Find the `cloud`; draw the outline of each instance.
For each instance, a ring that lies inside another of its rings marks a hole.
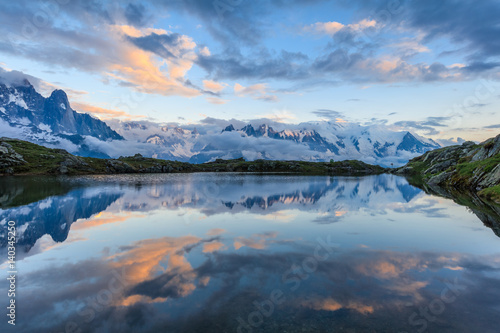
[[[333,21],[329,22],[318,22],[314,24],[304,27],[303,30],[305,32],[310,32],[318,34],[323,34],[334,35],[339,32],[343,29],[347,29],[357,31],[355,32],[360,32],[368,28],[373,28],[377,25],[377,21],[373,20],[364,19],[356,23],[345,25],[341,23]]]
[[[249,247],[254,249],[261,250],[265,249],[267,246],[273,242],[273,239],[277,237],[277,232],[270,232],[272,233],[257,234],[250,237],[239,237],[234,240],[234,245],[235,250],[239,250],[243,247]]]
[[[220,83],[215,81],[209,80],[203,80],[203,88],[206,90],[216,93],[218,93],[225,89],[227,86],[227,84],[225,83]]]
[[[223,99],[216,97],[206,97],[206,99],[209,103],[217,105],[221,105],[225,104],[230,101],[229,100]]]
[[[129,120],[143,118],[146,116],[140,115],[132,115],[124,111],[119,110],[115,110],[99,107],[89,104],[77,102],[72,102],[71,104],[73,109],[78,112],[82,113],[82,112],[91,114],[103,120],[120,118],[118,119]]]
[[[297,117],[291,112],[287,110],[276,110],[271,113],[263,115],[257,116],[264,119],[268,119],[275,122],[282,123],[290,123],[297,119]]]
[[[413,121],[399,121],[394,123],[394,127],[395,126],[399,128],[404,128],[420,130],[425,131],[427,135],[435,135],[441,133],[434,128],[430,126],[425,126],[421,123],[423,122]]]
[[[116,80],[118,84],[128,86],[145,93],[165,95],[176,95],[188,97],[198,96],[202,92],[186,84],[186,75],[191,68],[196,57],[194,49],[196,45],[188,36],[170,33],[160,29],[140,28],[121,23],[120,17],[128,16],[129,20],[141,15],[143,8],[138,5],[129,5],[124,13],[123,7],[114,8],[112,4],[89,4],[78,0],[68,4],[57,7],[67,15],[58,19],[69,19],[85,27],[85,29],[72,29],[74,25],[56,24],[61,22],[54,20],[36,29],[32,35],[23,34],[22,27],[13,19],[12,15],[34,17],[42,10],[32,3],[21,10],[16,6],[0,5],[0,18],[3,22],[0,32],[5,28],[5,33],[0,40],[0,51],[23,57],[47,64],[76,69],[91,73],[97,73],[108,79]],[[168,70],[163,70],[164,64]]]
[[[146,16],[146,8],[141,4],[136,4],[130,3],[126,6],[124,14],[126,19],[128,23],[132,25],[141,27],[147,24],[148,20]]]
[[[23,33],[23,25],[19,25],[19,17],[32,17],[43,9],[43,4],[21,0],[15,5],[7,2],[0,5],[0,36],[0,51],[44,63],[96,73],[113,82],[145,93],[190,97],[219,92],[220,87],[200,89],[201,82],[191,82],[187,77],[193,66],[199,66],[208,74],[207,81],[230,79],[237,81],[245,79],[287,81],[291,86],[283,90],[311,89],[318,86],[317,82],[345,82],[357,84],[405,82],[454,81],[474,79],[497,68],[500,47],[495,38],[498,34],[494,13],[500,5],[492,2],[477,4],[470,1],[457,2],[449,0],[436,3],[431,1],[405,2],[387,18],[377,14],[388,6],[380,1],[368,2],[360,0],[350,2],[342,1],[336,5],[357,10],[352,23],[318,22],[301,29],[313,33],[327,34],[331,37],[327,44],[307,54],[270,48],[262,42],[277,25],[269,21],[275,10],[299,11],[305,6],[321,5],[324,1],[256,1],[232,4],[222,15],[213,3],[200,0],[161,2],[152,0],[141,4],[74,1],[60,5],[47,22],[32,34]],[[215,54],[205,45],[198,45],[190,36],[152,28],[164,11],[194,17],[221,46]],[[432,59],[428,62],[411,63],[410,59],[417,54],[430,51],[429,43],[442,38],[450,40],[453,48],[461,47],[465,53],[459,64],[448,65]],[[223,103],[211,97],[209,103]],[[266,102],[276,97],[261,97]],[[86,29],[74,29],[81,25]]]
[[[449,127],[446,123],[453,119],[450,117],[428,117],[422,121],[399,121],[394,123],[393,125],[399,128],[407,128],[425,131],[427,135],[435,135],[441,133],[434,127],[443,128]]]
[[[20,71],[14,70],[9,70],[4,68],[0,65],[0,83],[4,84],[8,86],[21,86],[25,85],[26,81],[33,85],[36,90],[41,90],[47,83],[41,79],[24,73]]]
[[[218,251],[224,248],[224,244],[220,242],[216,241],[212,242],[206,243],[203,245],[203,253],[211,253],[217,251]]]
[[[344,116],[344,114],[338,111],[331,110],[327,109],[319,109],[317,110],[311,112],[311,113],[322,119],[335,120],[342,119]]]
[[[135,283],[134,270],[123,270],[127,288],[120,288],[112,294],[112,302],[99,307],[92,321],[73,310],[61,315],[58,307],[75,299],[75,308],[89,297],[94,300],[101,290],[109,290],[108,283],[116,280],[116,272],[123,272],[115,267],[126,261],[120,257],[115,265],[111,257],[92,260],[81,260],[75,264],[53,265],[24,274],[25,283],[35,287],[19,297],[25,304],[24,312],[34,319],[25,326],[31,331],[32,326],[42,333],[64,330],[64,324],[75,321],[83,330],[130,331],[147,332],[152,327],[143,323],[153,323],[156,330],[169,331],[173,330],[217,332],[234,329],[234,318],[255,311],[254,301],[268,299],[269,291],[261,286],[280,285],[284,297],[279,309],[283,316],[277,316],[272,325],[317,325],[325,315],[336,316],[339,325],[363,330],[366,320],[374,322],[373,328],[383,330],[387,324],[409,330],[408,319],[414,311],[427,306],[440,297],[445,286],[455,285],[457,296],[453,303],[453,313],[446,311],[440,314],[440,321],[448,323],[451,329],[473,331],[478,328],[477,313],[470,311],[470,304],[479,304],[484,317],[491,320],[480,321],[483,328],[494,330],[496,313],[492,306],[498,304],[498,279],[489,275],[499,270],[498,261],[486,256],[473,256],[464,254],[423,252],[412,253],[361,249],[343,252],[320,263],[314,273],[309,275],[307,284],[301,283],[300,288],[294,289],[295,273],[283,281],[283,274],[297,263],[310,259],[309,244],[303,249],[298,243],[290,243],[275,253],[263,251],[220,251],[196,257],[197,266],[193,267],[187,258],[183,243],[193,243],[181,237],[169,239],[152,239],[132,244],[132,248],[121,250],[127,259],[139,258],[139,263],[150,264],[147,256],[137,257],[136,247],[153,250],[154,262],[172,264],[176,269],[165,269],[159,264],[160,274]],[[173,262],[168,251],[164,257],[159,254],[158,249],[149,244],[164,244],[169,248],[178,247],[177,262]],[[150,305],[153,300],[166,305],[180,305],[180,314],[170,311],[168,317],[159,309]],[[296,320],[294,315],[307,309],[307,316]],[[115,302],[136,291],[128,299],[136,302]],[[202,309],[210,309],[209,313],[191,305],[194,301]],[[429,321],[429,329],[440,328]],[[447,267],[463,267],[463,270],[451,270]],[[456,322],[457,312],[464,320]],[[222,318],[213,324],[213,317]],[[323,326],[328,329],[328,322]]]
[[[270,94],[268,90],[268,85],[264,83],[262,84],[257,84],[247,87],[242,86],[238,82],[234,86],[234,91],[237,96],[244,97],[250,97],[257,100],[261,100],[271,102],[275,102],[278,100],[277,96]]]
[[[337,300],[326,298],[328,299],[319,299],[304,301],[299,306],[313,309],[317,311],[337,311],[344,308],[353,310],[358,312],[362,314],[370,314],[374,312],[374,307],[370,305],[370,306],[358,303],[353,302],[343,305],[336,301]]]
[[[460,145],[466,141],[462,138],[458,137],[457,138],[441,139],[437,139],[436,141],[442,146]]]

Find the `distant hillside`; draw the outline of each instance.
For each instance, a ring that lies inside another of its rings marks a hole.
[[[213,162],[201,164],[192,164],[184,162],[170,161],[144,157],[139,154],[129,157],[121,157],[117,159],[103,159],[75,156],[62,149],[51,149],[25,141],[7,138],[0,138],[0,174],[18,175],[22,174],[55,175],[66,174],[70,175],[89,174],[153,173],[226,172],[275,172],[284,173],[346,175],[356,175],[379,174],[386,170],[382,167],[370,165],[359,161],[323,162],[281,161],[268,161],[264,160],[246,161],[242,158],[231,160],[217,160]]]
[[[452,146],[439,149],[428,152],[423,155],[413,159],[406,165],[394,171],[395,173],[405,175],[414,176],[428,186],[446,188],[453,190],[465,190],[474,192],[478,192],[481,197],[500,201],[500,134],[497,137],[489,139],[478,145],[472,142],[466,142],[459,146]]]

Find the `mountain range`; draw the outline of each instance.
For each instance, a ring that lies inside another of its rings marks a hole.
[[[140,152],[143,156],[194,163],[202,163],[219,159],[233,159],[243,157],[247,159],[322,161],[353,159],[385,166],[402,165],[415,156],[440,147],[439,143],[407,131],[398,132],[381,125],[364,126],[356,123],[344,123],[323,121],[302,123],[294,125],[263,120],[244,122],[237,121],[231,122],[219,120],[201,122],[195,127],[191,125],[162,124],[146,121],[125,121],[112,120],[107,123],[84,113],[79,113],[72,109],[65,92],[61,90],[54,90],[49,97],[44,97],[25,79],[14,84],[0,80],[0,130],[3,136],[17,138],[54,148],[64,148],[75,155],[106,158]]]

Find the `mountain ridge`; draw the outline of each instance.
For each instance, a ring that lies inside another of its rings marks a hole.
[[[50,147],[61,148],[83,157],[115,158],[133,151],[149,157],[193,163],[213,162],[218,159],[236,159],[242,157],[248,160],[298,160],[314,162],[327,162],[331,160],[360,160],[366,163],[385,166],[402,165],[411,158],[430,150],[440,148],[439,144],[430,139],[423,138],[408,131],[397,132],[381,125],[363,125],[355,123],[319,122],[309,122],[298,124],[286,124],[263,120],[237,124],[227,122],[224,126],[215,124],[205,123],[197,124],[198,128],[189,125],[167,124],[133,121],[127,122],[112,120],[107,123],[84,113],[78,113],[72,109],[66,93],[62,90],[56,88],[47,99],[39,94],[27,79],[10,85],[0,79],[0,128],[5,136],[14,137]]]
[[[77,112],[71,108],[67,95],[63,90],[55,89],[47,99],[38,93],[28,80],[25,79],[22,86],[10,86],[4,83],[0,83],[0,103],[2,110],[0,117],[11,124],[22,123],[25,118],[35,127],[53,134],[68,134],[89,135],[104,140],[121,140],[124,138],[110,128],[106,123],[87,114]]]

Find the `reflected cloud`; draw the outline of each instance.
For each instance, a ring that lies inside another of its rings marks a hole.
[[[147,216],[143,214],[135,214],[132,212],[126,212],[118,214],[109,212],[101,212],[96,215],[88,219],[80,219],[76,221],[72,227],[72,230],[76,231],[77,230],[83,230],[98,227],[103,225],[120,223],[128,220],[133,217],[139,218]]]
[[[243,247],[249,247],[255,249],[262,250],[266,248],[269,244],[273,242],[272,239],[277,237],[277,232],[268,232],[270,233],[257,234],[247,238],[243,237],[237,237],[235,240],[233,245],[236,250],[238,250]]]
[[[145,239],[121,249],[114,255],[61,266],[53,266],[25,274],[24,282],[31,289],[20,296],[20,301],[25,302],[31,298],[22,312],[42,321],[40,332],[55,331],[69,320],[77,322],[83,330],[95,330],[149,332],[160,330],[185,332],[193,331],[194,327],[205,327],[206,332],[237,329],[237,317],[243,318],[256,309],[255,304],[266,300],[272,290],[281,290],[284,302],[278,305],[269,322],[278,329],[304,321],[327,326],[333,323],[362,331],[367,319],[374,330],[384,330],[385,325],[411,331],[414,327],[408,324],[408,317],[441,296],[447,286],[455,284],[457,295],[440,316],[439,323],[445,323],[451,331],[473,329],[481,321],[481,327],[495,328],[496,309],[500,304],[500,261],[498,257],[426,252],[413,253],[360,249],[338,252],[317,265],[316,270],[306,278],[296,280],[297,274],[287,275],[291,268],[309,258],[314,251],[314,244],[285,245],[288,250],[276,251],[234,252],[219,239],[202,239],[192,236]],[[95,313],[95,319],[89,322],[75,311],[69,313],[64,322],[57,318],[59,304],[71,304],[76,308],[87,297],[95,298],[113,277],[113,272],[125,272],[126,287],[113,296],[113,300]],[[469,309],[471,304],[482,310],[481,320]],[[124,320],[136,312],[137,320],[132,323]],[[212,243],[220,247],[215,251],[205,251]],[[438,323],[429,322],[430,328],[437,329]],[[455,315],[462,318],[461,322],[454,321]],[[279,238],[270,233],[267,238]],[[462,267],[459,271],[449,267]],[[152,304],[159,306],[151,309]],[[235,241],[238,237],[226,241]]]
[[[313,309],[317,311],[337,311],[344,308],[345,309],[354,310],[362,314],[370,314],[374,312],[374,307],[357,303],[349,303],[345,305],[340,304],[340,303],[333,299],[318,299],[311,301],[304,301],[300,306],[309,308]]]
[[[220,250],[226,246],[222,243],[217,241],[213,241],[215,242],[205,243],[203,247],[203,252],[206,253],[211,253]]]
[[[226,231],[225,229],[215,228],[210,230],[207,233],[208,236],[216,236],[226,233]]]

